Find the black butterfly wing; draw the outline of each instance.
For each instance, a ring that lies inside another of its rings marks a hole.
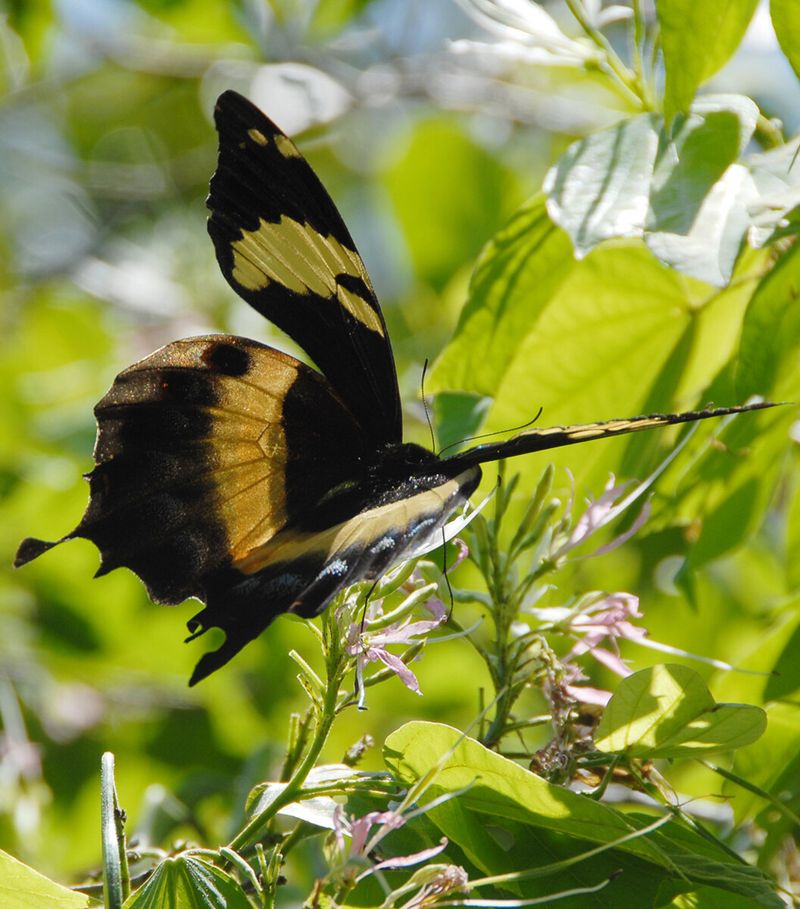
[[[526,430],[504,441],[481,444],[445,459],[444,463],[448,465],[466,467],[526,454],[590,441],[610,438],[631,433],[685,423],[694,422],[769,408],[776,406],[773,402],[755,402],[748,404],[668,414],[654,414],[566,426],[557,426]]]
[[[233,289],[248,303],[292,337],[313,360],[359,422],[373,447],[401,441],[402,421],[395,366],[384,319],[362,259],[328,193],[290,139],[255,106],[236,92],[227,91],[218,98],[214,116],[219,136],[219,162],[210,185],[208,231],[214,243],[221,270]]]
[[[284,611],[310,616],[320,613],[341,588],[365,577],[375,577],[433,535],[478,485],[479,467],[439,469],[436,457],[414,446],[404,446],[431,465],[429,471],[414,477],[412,464],[390,464],[369,447],[358,424],[324,376],[290,356],[251,340],[228,336],[204,336],[171,343],[122,372],[95,409],[98,430],[87,510],[78,526],[58,543],[78,537],[92,541],[101,552],[100,575],[123,565],[137,573],[156,602],[174,604],[195,596],[206,606],[188,625],[195,634],[217,626],[227,635],[221,647],[203,656],[190,680],[192,685],[223,665]],[[19,548],[15,564],[23,565],[57,544],[29,538]]]
[[[192,596],[205,600],[209,579],[270,539],[299,514],[311,511],[337,486],[357,481],[365,453],[360,427],[322,375],[289,356],[252,340],[227,336],[204,336],[171,343],[122,372],[95,409],[98,431],[94,455],[96,466],[89,475],[90,501],[81,523],[63,539],[81,537],[93,541],[103,556],[99,575],[125,565],[143,580],[153,600],[171,605]],[[55,544],[29,539],[22,542],[15,564],[24,564]]]
[[[278,613],[287,611],[310,619],[322,612],[340,590],[360,580],[377,578],[393,565],[418,553],[419,547],[440,539],[439,532],[451,514],[469,498],[482,476],[479,467],[451,470],[434,468],[423,476],[371,477],[352,484],[343,484],[314,509],[298,518],[267,541],[208,578],[203,599],[208,605],[188,623],[191,630],[201,633],[211,626],[225,629],[226,641],[216,650],[202,656],[190,680],[191,686],[228,662],[249,641],[257,636]]]

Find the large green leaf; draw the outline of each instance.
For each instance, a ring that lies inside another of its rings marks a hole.
[[[0,905],[5,909],[63,909],[84,909],[92,903],[87,895],[68,889],[47,878],[0,849]]]
[[[800,351],[800,307],[796,304],[800,293],[800,247],[796,243],[780,259],[774,268],[763,277],[754,293],[745,316],[737,362],[736,383],[738,392],[744,397],[755,394],[769,396],[776,394],[788,400],[800,393],[800,380],[797,368],[797,358]]]
[[[144,885],[126,900],[124,909],[253,909],[253,906],[236,880],[221,869],[197,856],[185,854],[162,861]]]
[[[641,243],[629,242],[601,246],[576,265],[538,319],[518,345],[516,356],[504,364],[504,374],[484,429],[491,432],[525,423],[542,407],[541,425],[581,422],[640,414],[647,402],[659,410],[674,410],[672,392],[681,373],[671,358],[694,316],[684,283],[676,273],[663,267]],[[583,447],[580,451],[565,449],[546,453],[545,458],[558,466],[569,466],[582,489],[587,482],[594,491],[601,489],[626,449],[624,441]],[[541,458],[516,458],[514,469],[540,471]],[[651,401],[650,391],[668,367],[659,401]],[[640,462],[630,465],[634,476],[646,476]]]
[[[658,0],[656,7],[666,74],[664,109],[668,123],[677,113],[687,111],[700,85],[720,69],[732,55],[741,41],[759,0]]]
[[[455,335],[435,365],[431,378],[431,390],[455,389],[485,395],[495,395],[505,371],[526,336],[574,266],[571,246],[567,235],[554,225],[547,214],[543,197],[538,195],[517,212],[486,246],[478,259],[471,281],[468,301],[463,309]]]
[[[716,95],[699,98],[674,130],[667,133],[660,118],[645,114],[594,134],[570,146],[545,179],[550,217],[568,232],[579,255],[583,255],[603,240],[613,237],[643,237],[660,260],[684,273],[716,285],[724,285],[730,279],[745,233],[757,222],[763,233],[764,223],[774,225],[793,203],[791,195],[776,201],[766,181],[757,181],[751,168],[735,163],[752,136],[759,112],[752,100],[739,95]],[[764,169],[765,161],[755,160],[753,168]],[[763,243],[767,232],[758,235]]]
[[[549,783],[447,726],[412,721],[388,737],[383,755],[390,769],[407,784],[428,781],[422,803],[438,800],[427,816],[480,867],[509,847],[509,837],[520,836],[518,825],[530,828],[531,844],[547,832],[597,844],[615,843],[618,850],[653,865],[658,874],[668,871],[684,885],[707,885],[753,898],[760,905],[778,908],[783,904],[773,892],[769,880],[758,869],[729,860],[731,855],[691,830],[671,824],[647,835],[619,842],[621,838],[645,827],[651,818],[626,814]],[[529,850],[531,867],[537,867],[535,848]]]
[[[800,77],[800,5],[794,0],[770,0],[770,14],[778,41],[796,74]]]
[[[620,682],[605,710],[595,735],[595,744],[602,751],[643,758],[671,758],[704,756],[715,752],[731,750],[752,743],[763,733],[767,721],[761,708],[747,705],[716,703],[700,675],[688,667],[679,665],[656,665],[635,673]]]
[[[568,232],[579,255],[584,255],[605,238],[641,236],[647,214],[651,183],[659,142],[658,134],[659,122],[655,116],[647,114],[625,120],[613,127],[593,134],[571,145],[545,177],[544,189],[547,193],[550,213],[554,220]]]

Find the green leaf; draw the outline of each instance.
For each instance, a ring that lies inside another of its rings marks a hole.
[[[660,118],[646,114],[594,134],[572,145],[547,175],[548,209],[554,221],[569,233],[578,255],[584,255],[606,238],[642,236],[661,261],[687,274],[717,286],[729,282],[745,233],[752,227],[757,216],[764,240],[791,202],[785,197],[777,206],[769,191],[777,178],[762,192],[749,168],[735,162],[753,135],[759,110],[750,99],[737,95],[714,95],[698,99],[670,135],[666,135]],[[765,162],[757,161],[753,165],[763,169]]]
[[[762,709],[747,705],[717,704],[699,674],[688,667],[679,665],[657,665],[631,675],[620,683],[605,710],[595,736],[595,744],[601,751],[643,758],[670,758],[698,756],[734,749],[752,743],[764,732],[767,720]]]
[[[503,818],[597,842],[610,842],[632,831],[625,817],[608,807],[551,784],[449,727],[435,723],[410,722],[389,736],[384,746],[384,758],[390,769],[406,783],[412,783],[432,773],[434,780],[423,801],[427,802],[436,795],[465,791],[454,802],[463,810],[477,811],[485,817],[493,817],[499,824]],[[649,839],[642,838],[626,844],[626,849],[658,863],[663,859]],[[456,840],[469,854],[471,850],[466,840],[471,836],[486,844],[485,836],[474,827],[465,828],[466,837],[456,834]],[[438,815],[431,813],[430,817],[436,821]]]
[[[509,361],[574,266],[574,260],[569,239],[548,217],[543,196],[537,195],[517,212],[508,224],[500,230],[484,248],[477,262],[471,281],[468,300],[462,312],[454,337],[434,366],[431,379],[431,391],[456,390],[486,395],[495,395]]]
[[[740,99],[748,101],[747,128],[735,111],[714,105],[700,112],[695,105],[680,127],[660,150],[653,174],[648,227],[685,235],[690,229],[711,186],[721,178],[727,168],[738,156],[743,140],[748,141],[754,129],[758,108],[748,99]]]
[[[667,123],[678,113],[688,111],[699,86],[718,71],[732,55],[740,43],[759,0],[703,0],[702,4],[694,0],[659,0],[656,6],[666,74],[664,101],[664,109]]]
[[[90,899],[87,895],[73,891],[60,885],[19,861],[0,849],[0,905],[5,909],[82,909],[90,906]]]
[[[126,900],[124,909],[253,909],[253,906],[236,880],[224,871],[205,860],[193,855],[185,854],[172,858],[168,858],[161,862],[144,885]]]
[[[752,137],[758,117],[758,108],[749,98],[733,95],[699,97],[693,105],[689,114],[661,149],[654,173],[650,210],[645,235],[648,246],[661,260],[682,272],[718,286],[724,285],[729,281],[745,234],[751,224],[750,206],[757,192],[751,175],[745,167],[733,163]]]
[[[800,708],[794,703],[773,703],[767,708],[768,722],[767,731],[758,741],[736,753],[733,768],[736,774],[752,784],[785,801],[787,791],[796,799],[798,772],[800,765]],[[736,795],[732,802],[736,825],[741,824],[751,818],[766,805],[765,800],[755,792],[746,790],[732,783],[725,783],[725,791]]]
[[[722,890],[710,887],[699,887],[686,897],[680,896],[673,901],[666,899],[657,899],[652,905],[657,906],[668,906],[672,909],[755,909],[764,904],[748,896],[732,894]]]
[[[613,127],[593,134],[571,145],[547,175],[544,184],[550,215],[570,235],[577,254],[583,256],[603,240],[615,237],[641,237],[647,215],[651,182],[658,149],[659,118],[648,114],[625,120]]]
[[[770,13],[774,29],[780,46],[799,79],[800,77],[800,5],[794,0],[770,0]]]
[[[458,730],[435,723],[410,722],[387,738],[383,756],[390,769],[408,786],[424,779],[429,783],[419,803],[437,802],[426,814],[479,867],[496,868],[495,861],[505,868],[505,856],[516,840],[528,844],[549,843],[548,834],[601,844],[615,843],[616,850],[655,866],[656,873],[667,872],[683,884],[708,885],[756,899],[760,905],[779,908],[783,905],[774,893],[769,879],[757,868],[731,861],[729,854],[698,834],[677,824],[669,824],[652,833],[619,843],[620,838],[648,825],[653,818],[623,813],[548,782],[462,735]],[[530,867],[534,867],[539,850],[528,848]],[[539,865],[545,865],[549,854],[544,851]],[[611,903],[607,905],[637,905],[629,902]]]
[[[800,689],[800,663],[797,659],[797,654],[800,649],[800,598],[795,598],[793,602],[787,604],[787,616],[792,618],[782,630],[783,634],[788,635],[783,648],[773,666],[772,672],[766,682],[763,694],[765,701],[780,700],[787,700]]]
[[[760,526],[774,493],[785,460],[789,429],[793,416],[793,408],[783,407],[753,415],[754,419],[734,419],[717,426],[714,432],[717,444],[700,452],[691,472],[676,491],[681,500],[679,510],[687,519],[696,521],[701,537],[692,546],[679,579],[684,583],[702,566],[718,558],[746,541]],[[713,386],[709,391],[709,399],[715,399]]]
[[[484,430],[493,431],[519,425],[534,417],[537,407],[543,407],[542,425],[573,423],[640,413],[652,387],[656,383],[691,320],[692,313],[684,282],[676,273],[664,268],[642,244],[632,242],[601,246],[576,265],[530,331],[520,343],[515,357],[503,364],[504,374]],[[546,453],[547,462],[570,467],[580,488],[601,489],[625,449],[626,442],[589,447],[580,453],[566,449]],[[515,461],[515,470],[541,472],[542,458],[520,458]],[[670,394],[665,392],[657,409],[674,409]],[[663,379],[673,389],[678,377],[671,373]]]
[[[476,435],[491,403],[489,398],[471,393],[441,392],[434,398],[434,411],[439,449],[441,451],[469,437]]]
[[[794,244],[761,280],[753,295],[744,319],[735,380],[738,393],[744,398],[750,395],[759,394],[769,397],[778,391],[782,398],[791,398],[800,392],[797,371],[797,357],[800,350],[800,307],[797,302],[800,295],[800,246]]]
[[[472,260],[488,237],[500,227],[513,208],[516,185],[512,174],[501,165],[495,157],[474,142],[450,120],[431,120],[417,124],[404,152],[385,173],[385,182],[417,272],[436,287],[442,287],[459,267]]]

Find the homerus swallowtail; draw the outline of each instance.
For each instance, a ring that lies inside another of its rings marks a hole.
[[[227,636],[220,648],[201,657],[189,683],[194,684],[222,666],[283,612],[315,617],[345,585],[377,576],[436,535],[450,515],[469,498],[479,483],[482,462],[668,425],[758,409],[760,404],[523,431],[507,441],[483,444],[444,458],[418,445],[403,442],[401,409],[394,361],[386,325],[365,266],[331,198],[291,140],[246,98],[228,90],[218,100],[214,116],[219,136],[219,162],[210,185],[208,230],[223,274],[237,294],[296,341],[318,369],[256,341],[222,334],[174,341],[120,373],[95,410],[98,427],[88,507],[78,526],[58,542],[80,537],[93,541],[102,554],[99,575],[124,565],[140,576],[153,600],[172,605],[194,596],[206,605],[188,624],[196,634],[218,626]],[[57,544],[29,538],[20,545],[15,564],[23,565]]]

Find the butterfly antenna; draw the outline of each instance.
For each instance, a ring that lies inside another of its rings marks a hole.
[[[439,457],[446,451],[451,448],[459,446],[469,442],[487,438],[500,434],[519,431],[527,428],[534,424],[539,418],[544,410],[541,405],[534,417],[525,423],[518,426],[481,434],[466,437],[458,441],[445,446],[439,453]]]
[[[454,607],[454,595],[448,573],[447,556],[447,544],[444,527],[442,527],[443,562],[442,567],[444,578],[447,588],[450,607],[448,611],[448,623],[451,617]]]
[[[428,358],[425,358],[422,371],[420,387],[420,391],[426,419],[431,438],[431,447],[434,452],[436,449],[436,440],[425,392],[425,380],[429,362]]]
[[[365,629],[366,615],[367,608],[371,597],[380,579],[376,579],[370,587],[366,595],[364,602],[360,624],[359,634],[363,634]]]

